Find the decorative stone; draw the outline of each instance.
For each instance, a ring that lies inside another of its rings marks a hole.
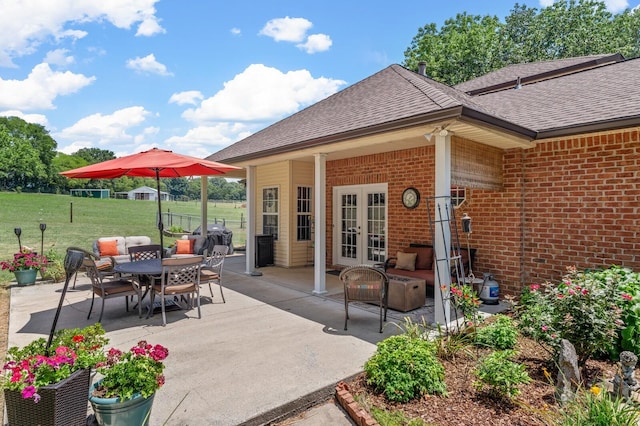
[[[613,385],[613,394],[627,399],[631,399],[631,393],[639,388],[640,386],[634,375],[638,357],[633,353],[629,351],[623,351],[620,355],[620,369],[612,381]],[[622,373],[622,378],[619,374]]]
[[[566,339],[562,339],[558,363],[559,368],[556,383],[556,397],[562,405],[573,400],[576,392],[581,382],[580,372],[578,366],[578,360],[574,345]]]

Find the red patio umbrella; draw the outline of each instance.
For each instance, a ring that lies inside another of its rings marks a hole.
[[[159,216],[158,227],[160,234],[160,243],[163,247],[163,230],[160,189],[160,178],[221,175],[241,168],[233,166],[175,153],[171,151],[154,148],[153,149],[130,155],[83,167],[62,172],[60,174],[69,178],[102,179],[110,179],[124,176],[139,177],[156,177],[157,186],[158,216]]]

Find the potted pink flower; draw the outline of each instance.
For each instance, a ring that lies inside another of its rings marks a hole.
[[[16,347],[9,348],[0,378],[0,386],[3,388],[9,423],[13,425],[53,424],[58,425],[78,424],[86,422],[86,397],[90,384],[90,373],[92,368],[105,359],[104,346],[109,342],[100,323],[81,329],[62,329],[57,331],[48,350],[46,338],[38,338],[22,348]]]
[[[165,366],[163,362],[169,354],[169,350],[160,344],[152,345],[143,340],[126,352],[113,348],[108,351],[106,360],[98,365],[97,371],[103,377],[93,384],[89,396],[89,400],[95,413],[96,419],[101,426],[108,426],[134,424],[147,425],[155,393],[165,382],[165,377],[163,373]]]
[[[19,285],[26,285],[35,283],[38,271],[42,270],[44,272],[47,266],[47,259],[44,255],[40,255],[27,248],[22,248],[20,253],[15,253],[13,259],[2,261],[0,261],[0,268],[14,273],[14,274]]]

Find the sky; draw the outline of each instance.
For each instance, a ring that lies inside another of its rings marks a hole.
[[[393,64],[400,64],[418,29],[433,22],[440,28],[445,20],[464,12],[475,15],[496,15],[503,21],[516,2],[540,9],[554,0],[405,0],[399,3],[380,0],[305,1],[299,0],[0,0],[0,116],[16,116],[44,126],[58,143],[58,151],[71,154],[84,147],[111,150],[117,157],[156,147],[203,158],[345,88]],[[640,0],[606,0],[607,7],[613,14],[638,5]]]

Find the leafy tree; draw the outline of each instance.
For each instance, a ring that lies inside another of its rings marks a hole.
[[[510,64],[557,59],[588,55],[621,53],[628,58],[640,55],[640,10],[628,10],[616,15],[609,13],[603,1],[589,0],[563,0],[540,10],[516,3],[503,24],[495,17],[470,16],[464,13],[446,21],[440,30],[432,23],[420,28],[405,53],[404,67],[417,70],[419,61],[426,61],[426,73],[435,80],[452,85],[477,77]]]
[[[0,188],[11,190],[41,191],[47,188],[53,172],[51,167],[52,161],[56,154],[57,143],[49,135],[48,131],[41,125],[27,122],[17,117],[0,117]]]
[[[502,66],[500,40],[498,31],[501,25],[497,17],[470,15],[463,13],[456,15],[456,19],[447,19],[440,32],[433,23],[425,26],[419,30],[418,34],[413,40],[410,48],[405,51],[405,64],[408,68],[417,69],[418,62],[425,60],[427,73],[433,79],[451,84],[455,84],[486,73]]]
[[[82,148],[73,154],[85,160],[86,160],[88,164],[93,164],[109,160],[116,158],[113,152],[109,150],[104,150],[97,148]]]

